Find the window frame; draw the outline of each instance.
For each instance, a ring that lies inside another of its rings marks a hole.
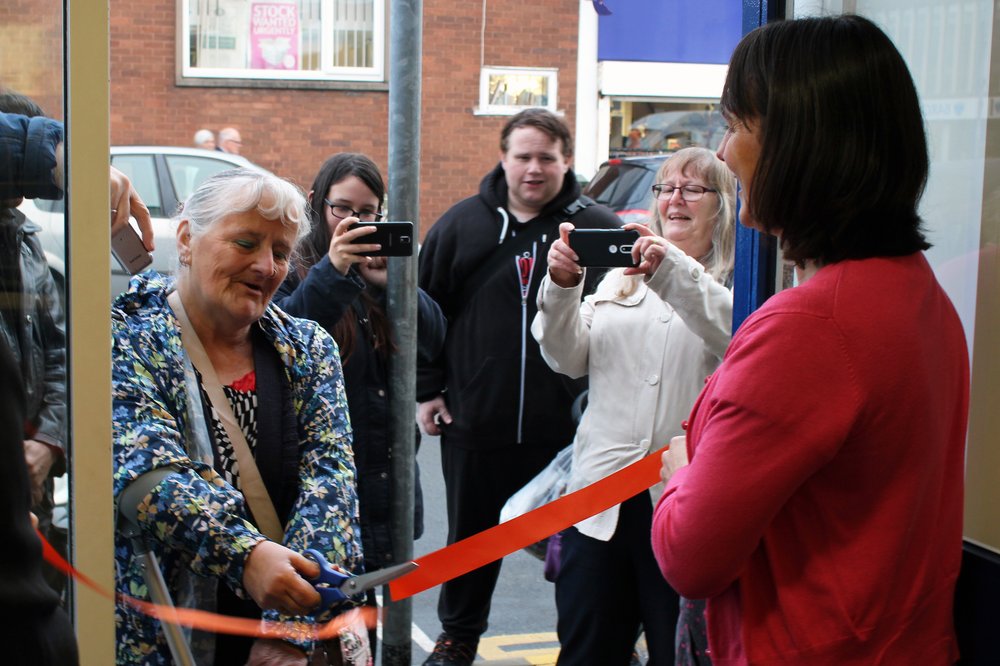
[[[558,113],[558,68],[528,67],[483,66],[480,71],[479,98],[478,106],[475,111],[475,115],[513,115],[528,108],[544,108],[554,113]],[[499,105],[490,103],[490,80],[491,76],[541,76],[548,80],[548,103],[544,105]]]
[[[279,70],[241,69],[192,66],[190,62],[191,37],[190,5],[193,0],[177,0],[177,43],[177,85],[200,85],[252,87],[327,87],[331,84],[346,84],[351,87],[358,86],[384,86],[386,82],[386,57],[388,46],[388,15],[385,0],[372,0],[373,18],[372,67],[332,67],[333,8],[335,0],[320,0],[321,17],[320,42],[320,70]]]

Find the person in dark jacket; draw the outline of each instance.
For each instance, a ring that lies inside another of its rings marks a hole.
[[[39,530],[65,556],[65,533],[53,528],[53,478],[65,473],[66,409],[66,354],[65,321],[62,299],[45,257],[38,234],[42,229],[17,209],[23,199],[19,197],[0,201],[0,291],[5,299],[0,318],[0,336],[14,355],[20,367],[27,402],[23,430],[23,446],[31,484],[32,511],[39,520]],[[12,91],[0,91],[0,112],[21,114],[27,117],[44,117],[42,109],[28,97]],[[50,567],[45,567],[47,582],[60,593],[64,582],[63,575]]]
[[[339,347],[354,438],[353,444],[357,469],[361,531],[366,571],[373,571],[395,563],[399,544],[393,544],[390,523],[393,483],[391,471],[392,443],[389,439],[388,360],[395,348],[386,311],[387,257],[369,257],[360,255],[377,247],[364,241],[371,228],[348,229],[354,223],[376,222],[382,218],[381,209],[386,194],[383,178],[376,164],[364,154],[341,153],[328,158],[318,172],[309,195],[313,221],[297,270],[291,271],[274,298],[276,304],[290,314],[315,320],[331,333]],[[445,338],[446,322],[437,304],[422,290],[417,289],[417,358],[429,361],[439,354]],[[415,539],[422,533],[422,503],[418,478],[415,524]]]
[[[500,136],[500,162],[481,182],[479,194],[457,203],[441,217],[428,233],[420,254],[420,285],[439,303],[450,323],[443,353],[431,362],[418,365],[418,421],[428,435],[441,435],[441,456],[446,489],[450,544],[496,525],[502,505],[573,439],[571,405],[582,386],[548,368],[528,330],[535,315],[538,286],[546,272],[546,255],[562,221],[572,220],[576,228],[618,228],[621,222],[609,209],[580,198],[580,187],[572,170],[573,142],[567,125],[559,116],[542,109],[527,109],[509,119]],[[444,628],[424,666],[473,663],[481,634],[486,630],[492,594],[500,569],[499,561],[442,585],[437,612]],[[602,271],[592,271],[587,274],[588,292]]]
[[[0,477],[0,486],[3,490],[0,517],[0,536],[4,545],[4,552],[0,560],[0,640],[4,646],[4,663],[14,665],[51,666],[77,663],[77,648],[69,618],[59,606],[59,597],[46,583],[42,571],[41,544],[31,524],[29,510],[31,498],[30,483],[24,459],[21,430],[25,416],[25,396],[20,381],[18,364],[6,343],[0,342]]]
[[[76,664],[78,660],[76,644],[69,618],[59,606],[59,597],[45,582],[42,572],[41,545],[30,520],[31,484],[25,461],[24,434],[27,406],[19,362],[5,335],[0,340],[0,486],[0,543],[4,544],[0,566],[0,642],[4,647],[4,664],[39,666]],[[60,170],[56,154],[63,135],[61,124],[42,118],[29,119],[23,116],[0,113],[0,197],[39,196],[55,198],[62,194],[53,170]]]

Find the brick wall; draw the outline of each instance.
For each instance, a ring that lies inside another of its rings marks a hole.
[[[482,176],[495,165],[499,157],[499,133],[508,117],[473,115],[478,99],[480,66],[549,67],[558,69],[558,108],[565,113],[571,129],[575,121],[577,33],[579,3],[571,0],[539,0],[531,2],[488,1],[483,55],[481,60],[482,3],[476,2],[455,2],[448,0],[425,0],[424,5],[424,35],[421,199],[422,225],[424,230],[454,202],[476,192]]]
[[[54,0],[4,0],[0,5],[0,87],[8,88],[28,96],[38,103],[48,116],[60,119],[64,119],[63,96],[63,30],[62,3]]]
[[[243,156],[307,189],[319,165],[331,154],[347,150],[367,153],[387,172],[388,124],[388,92],[190,87],[176,86],[176,12],[181,3],[156,0],[116,0],[111,11],[111,143],[190,145],[194,131],[204,127],[216,130],[232,124],[242,130]],[[482,3],[450,0],[424,0],[420,226],[424,232],[454,202],[475,192],[482,175],[498,161],[498,133],[507,118],[472,114],[478,100]],[[574,121],[578,0],[538,0],[529,4],[487,0],[484,60],[487,66],[558,67],[558,101],[571,127]]]

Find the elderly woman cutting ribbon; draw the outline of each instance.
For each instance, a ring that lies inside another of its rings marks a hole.
[[[168,588],[179,598],[194,589],[197,607],[210,607],[206,600],[215,597],[219,612],[269,618],[307,614],[319,604],[319,595],[306,579],[317,576],[318,567],[299,553],[311,547],[345,570],[357,571],[361,564],[355,473],[343,381],[336,346],[328,334],[315,323],[290,317],[269,303],[287,273],[293,250],[308,230],[304,198],[294,186],[270,174],[238,168],[209,178],[186,203],[176,232],[180,268],[176,282],[149,271],[134,278],[128,291],[116,300],[113,312],[113,369],[114,489],[116,497],[144,481],[138,500],[119,507],[124,514],[132,513],[147,546],[159,555]],[[214,664],[305,664],[312,644],[218,636],[207,648],[195,639],[196,650],[214,657]],[[170,663],[160,624],[120,604],[117,610],[118,664]],[[120,533],[116,545],[118,591],[143,598],[148,592],[133,557],[133,544]],[[324,619],[308,615],[296,619],[308,622]]]

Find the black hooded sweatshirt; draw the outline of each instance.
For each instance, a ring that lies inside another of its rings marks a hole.
[[[583,385],[551,370],[542,359],[538,345],[530,333],[539,285],[545,274],[548,248],[559,232],[543,233],[538,229],[551,219],[567,219],[564,210],[580,197],[580,187],[572,170],[567,171],[561,190],[534,219],[521,223],[507,209],[507,186],[502,166],[498,164],[481,182],[479,193],[452,206],[430,229],[420,250],[419,285],[439,304],[449,321],[444,350],[435,361],[418,366],[418,400],[426,401],[443,392],[454,423],[441,427],[448,444],[471,449],[490,449],[520,443],[563,447],[571,441],[575,428],[571,416],[571,404]],[[536,235],[529,249],[515,253],[479,286],[469,303],[459,303],[467,281],[506,238],[526,233]],[[609,208],[587,201],[591,204],[575,213],[570,220],[577,228],[619,228],[622,222]],[[601,275],[599,271],[589,270],[584,293],[589,293]]]

